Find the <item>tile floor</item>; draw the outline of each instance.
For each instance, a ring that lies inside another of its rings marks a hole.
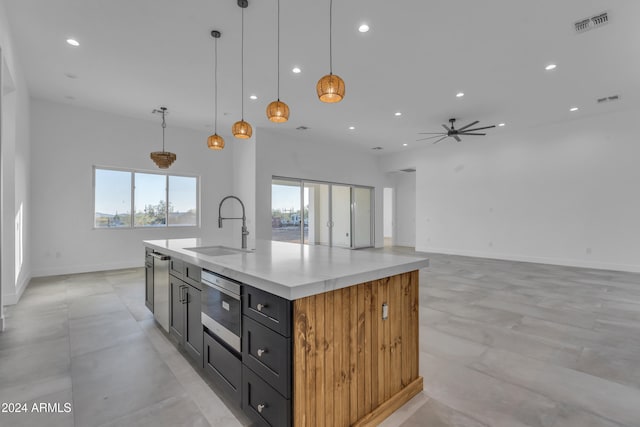
[[[384,422],[383,426],[474,427],[640,427],[640,274],[614,272],[430,254],[431,268],[421,272],[420,297],[421,334],[421,370],[426,389]],[[245,416],[225,404],[163,334],[144,305],[144,273],[142,269],[125,270],[34,279],[17,306],[6,307],[7,330],[0,334],[0,402],[53,403],[72,403],[72,412],[15,414],[0,413],[0,426],[211,426],[218,427],[250,425]],[[400,247],[386,250],[411,252]]]

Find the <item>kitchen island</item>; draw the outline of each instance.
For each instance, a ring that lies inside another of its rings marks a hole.
[[[422,389],[422,379],[419,375],[418,314],[418,270],[428,265],[428,259],[373,251],[361,251],[258,240],[254,251],[227,248],[203,239],[145,240],[146,249],[203,270],[203,275],[209,272],[242,284],[242,349],[237,354],[242,373],[241,386],[232,388],[242,394],[241,405],[244,411],[262,425],[326,426],[376,425]],[[202,366],[215,365],[216,348],[225,349],[216,333],[205,324]],[[215,375],[222,376],[229,371],[226,352],[220,351],[226,369],[210,369]],[[208,351],[207,341],[214,350]],[[234,383],[225,377],[224,383]]]

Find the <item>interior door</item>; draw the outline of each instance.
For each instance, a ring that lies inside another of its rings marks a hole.
[[[364,187],[353,187],[352,192],[353,199],[352,203],[353,209],[353,222],[352,226],[353,242],[353,247],[358,248],[368,247],[372,246],[372,204],[373,200],[372,193],[372,189]]]
[[[330,212],[329,207],[330,203],[329,194],[329,185],[324,183],[304,182],[303,229],[304,243],[315,245],[330,245]]]

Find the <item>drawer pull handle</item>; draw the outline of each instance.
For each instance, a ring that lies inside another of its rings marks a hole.
[[[263,309],[267,307],[267,305],[266,304],[262,305],[264,304],[257,304],[256,308],[258,312],[262,312]]]
[[[262,412],[266,406],[265,404],[259,404],[257,407],[258,412],[261,413],[262,413]]]
[[[257,351],[257,355],[258,357],[262,357],[263,354],[267,352],[267,350],[265,349],[258,349]]]

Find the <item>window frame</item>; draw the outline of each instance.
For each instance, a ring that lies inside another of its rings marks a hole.
[[[92,230],[128,230],[159,229],[163,230],[172,229],[186,229],[191,228],[195,229],[201,227],[201,179],[200,175],[183,173],[178,174],[151,170],[132,168],[125,168],[108,166],[92,165],[92,189],[93,199]],[[129,226],[115,227],[96,227],[96,170],[102,170],[122,172],[128,172],[130,175],[130,207],[131,217]],[[135,173],[160,175],[165,177],[165,224],[162,226],[135,226]],[[191,225],[169,224],[169,176],[191,178],[195,178],[196,182],[196,225]]]

